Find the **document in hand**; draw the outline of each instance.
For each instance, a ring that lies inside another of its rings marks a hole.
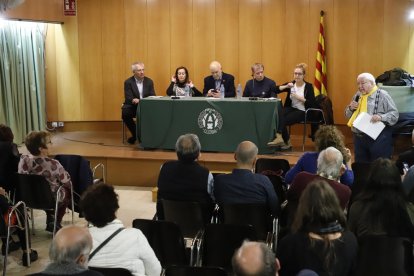
[[[369,114],[365,112],[363,112],[358,115],[358,117],[354,120],[353,124],[353,128],[354,127],[362,132],[363,132],[375,140],[379,135],[385,127],[385,124],[382,122],[378,122],[372,123],[371,121],[372,115]]]

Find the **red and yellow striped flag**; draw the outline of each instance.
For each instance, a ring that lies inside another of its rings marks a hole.
[[[325,12],[321,11],[320,16],[320,27],[318,45],[316,59],[315,79],[314,82],[315,96],[319,95],[320,94],[327,95],[327,85],[326,64],[325,45],[324,30],[324,26],[323,19],[324,13]]]

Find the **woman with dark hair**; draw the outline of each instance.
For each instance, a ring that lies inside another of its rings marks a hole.
[[[349,149],[345,147],[344,140],[344,136],[341,131],[332,125],[322,125],[318,130],[315,135],[315,147],[316,151],[312,152],[305,152],[300,158],[296,164],[286,173],[285,178],[285,182],[289,184],[293,182],[293,180],[297,174],[303,171],[315,174],[317,173],[317,161],[319,153],[323,150],[329,147],[333,147],[339,150],[342,154],[345,166],[343,174],[341,175],[340,182],[345,185],[352,186],[354,180],[354,176],[353,172],[351,168],[351,153]]]
[[[85,218],[89,224],[89,231],[93,239],[93,248],[89,260],[89,265],[93,267],[118,267],[127,269],[134,275],[156,275],[160,275],[161,271],[161,265],[143,233],[139,229],[133,228],[124,229],[123,223],[116,218],[116,213],[119,208],[118,197],[112,185],[101,183],[89,187],[83,195],[81,199],[80,206]],[[117,231],[120,231],[109,241],[101,247],[105,240]]]
[[[14,137],[12,130],[7,126],[3,124],[0,124],[0,212],[2,215],[0,219],[0,226],[4,232],[6,229],[6,224],[3,216],[8,210],[10,206],[9,200],[7,198],[7,191],[11,190],[11,186],[13,174],[17,172],[20,155],[17,148],[17,144],[13,143]],[[9,253],[22,247],[23,251],[22,262],[23,260],[23,265],[28,266],[26,255],[28,251],[26,247],[26,239],[24,230],[17,228],[16,233],[20,241],[19,243],[10,238],[9,247]],[[30,260],[33,261],[37,260],[38,256],[36,251],[30,249]],[[4,236],[2,239],[3,244],[1,250],[2,254],[5,256],[7,240]]]
[[[394,162],[388,159],[380,158],[372,163],[368,178],[363,189],[356,198],[350,209],[348,221],[349,229],[359,238],[368,235],[385,235],[397,237],[403,237],[414,238],[414,205],[408,201],[402,187],[400,174],[398,169]]]
[[[319,275],[325,275],[340,276],[351,275],[355,269],[358,245],[354,234],[345,229],[346,225],[345,217],[335,192],[327,182],[323,180],[316,180],[308,185],[303,192],[301,197],[293,225],[293,233],[288,235],[281,240],[277,251],[281,266],[280,275],[295,275],[303,269],[310,269],[314,271]]]
[[[190,80],[188,71],[186,67],[182,66],[176,69],[175,73],[172,77],[171,83],[167,89],[167,95],[170,96],[185,96],[186,92],[187,89],[189,93],[189,96],[201,96],[203,95],[194,85],[191,80]]]
[[[18,167],[18,172],[24,174],[31,174],[42,175],[49,182],[51,190],[54,194],[55,198],[60,200],[58,207],[56,230],[61,229],[61,222],[67,207],[69,205],[71,194],[70,189],[72,185],[70,177],[68,173],[58,161],[49,157],[48,145],[51,144],[49,132],[41,131],[37,132],[33,131],[26,136],[25,141],[26,147],[30,153],[30,155],[22,155]],[[53,232],[54,216],[54,211],[46,211],[47,216],[46,225],[46,231]],[[62,184],[64,188],[60,190],[61,192],[59,196],[56,195],[58,189]]]

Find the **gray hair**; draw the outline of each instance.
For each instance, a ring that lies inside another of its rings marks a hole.
[[[200,153],[201,149],[201,145],[198,136],[194,134],[185,134],[180,136],[177,140],[175,147],[178,159],[182,161],[193,161],[197,159]]]
[[[248,165],[252,164],[254,161],[258,153],[258,149],[256,145],[254,143],[247,141],[243,142],[241,142],[238,146],[235,153],[237,161],[241,164]]]
[[[57,263],[76,263],[80,255],[89,255],[92,248],[92,244],[89,236],[85,235],[79,242],[72,243],[67,245],[68,246],[63,246],[56,241],[56,239],[53,240],[50,246],[49,253],[49,257],[52,262]]]
[[[317,164],[317,174],[326,178],[331,179],[338,180],[340,176],[342,164],[343,164],[343,157],[341,152],[337,149],[333,147],[329,147],[324,150],[320,152],[318,157]]]
[[[232,265],[235,276],[246,276],[253,275],[268,276],[272,276],[276,275],[277,268],[275,255],[269,247],[265,243],[261,242],[256,242],[244,241],[240,248],[234,253],[232,260]],[[244,249],[245,246],[250,245],[258,246],[260,250],[262,259],[260,260],[262,261],[258,271],[254,272],[255,273],[245,271],[245,269],[239,262],[239,256]]]
[[[131,65],[131,69],[133,73],[137,70],[138,70],[137,66],[140,65],[145,66],[143,62],[139,61],[136,62],[135,62]]]
[[[358,75],[357,80],[358,82],[361,78],[362,79],[369,81],[374,85],[376,84],[375,79],[375,78],[372,74],[365,72]]]

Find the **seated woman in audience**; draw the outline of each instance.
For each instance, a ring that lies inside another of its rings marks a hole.
[[[293,225],[293,233],[286,236],[280,242],[277,251],[277,257],[279,258],[281,266],[280,275],[297,275],[298,272],[304,269],[309,269],[314,271],[319,275],[333,275],[338,276],[352,275],[355,268],[358,248],[357,241],[353,233],[345,229],[345,218],[344,213],[339,204],[338,199],[333,189],[323,180],[316,180],[307,186],[301,196],[296,216]]]
[[[11,187],[11,183],[13,174],[17,172],[17,169],[20,157],[17,146],[13,141],[14,139],[14,135],[9,127],[3,124],[0,124],[0,186],[7,190],[5,191],[10,191]]]
[[[311,173],[316,174],[317,170],[317,159],[320,152],[325,149],[332,146],[339,150],[343,156],[345,166],[345,170],[340,179],[340,183],[350,186],[352,185],[354,180],[354,176],[353,172],[351,168],[351,155],[350,150],[345,147],[344,142],[344,136],[335,126],[331,125],[322,125],[318,130],[315,135],[315,142],[316,152],[305,152],[302,156],[292,168],[286,173],[285,178],[286,183],[290,184],[298,173],[304,171]]]
[[[408,202],[403,190],[399,170],[392,160],[380,158],[372,163],[367,182],[356,198],[350,209],[348,221],[349,229],[359,238],[368,235],[385,235],[397,237],[403,237],[414,238],[414,205]]]
[[[186,67],[182,66],[176,69],[175,73],[172,77],[171,83],[167,89],[167,95],[170,96],[185,96],[186,89],[188,89],[190,97],[191,96],[201,96],[203,95],[194,85],[191,80],[190,80],[188,71]]]
[[[71,193],[70,190],[72,183],[69,174],[57,160],[49,157],[48,146],[51,142],[49,133],[42,131],[36,132],[34,131],[29,133],[25,139],[25,144],[30,154],[28,155],[22,155],[18,167],[18,172],[22,174],[31,174],[42,175],[49,182],[51,190],[60,201],[58,207],[56,228],[58,231],[61,227],[61,222],[66,210],[66,209],[70,202]],[[46,230],[53,233],[54,215],[54,211],[46,211],[47,217],[46,221],[47,225]],[[61,185],[63,185],[59,196],[55,194]]]
[[[93,248],[89,257],[89,266],[95,267],[120,268],[128,269],[134,275],[155,275],[159,276],[161,272],[161,265],[143,233],[139,229],[131,228],[124,229],[123,223],[116,218],[116,213],[119,208],[118,197],[114,190],[113,186],[101,183],[89,187],[87,191],[82,196],[80,206],[86,220],[90,223],[89,230],[93,240]],[[119,229],[123,229],[118,233],[112,239],[99,249],[97,249],[106,239]]]

